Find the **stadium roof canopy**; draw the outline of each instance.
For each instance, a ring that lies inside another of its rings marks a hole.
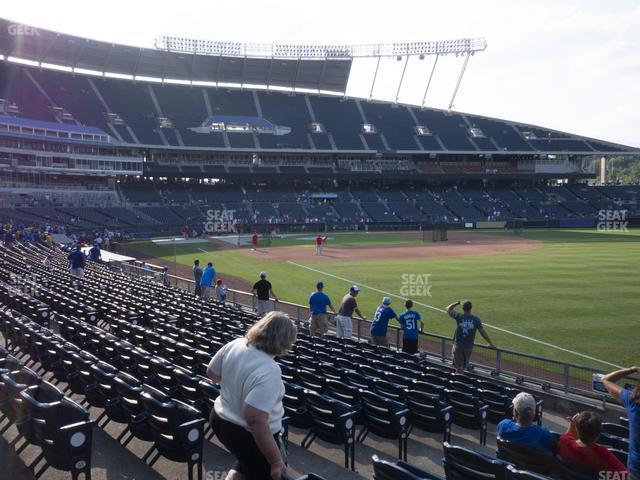
[[[353,58],[283,58],[275,56],[262,58],[245,56],[223,55],[212,55],[135,47],[97,41],[15,23],[5,19],[0,19],[0,55],[37,62],[90,71],[138,77],[158,78],[164,80],[183,80],[191,82],[208,82],[266,86],[343,93],[345,93]]]

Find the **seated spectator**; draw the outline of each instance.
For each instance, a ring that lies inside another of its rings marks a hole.
[[[534,448],[550,453],[554,453],[556,449],[555,442],[551,433],[547,429],[534,424],[536,409],[536,403],[534,398],[530,393],[521,392],[513,399],[514,415],[513,420],[509,419],[505,419],[499,423],[497,428],[498,436],[503,439],[522,446]]]
[[[594,413],[587,411],[576,414],[572,417],[569,428],[561,437],[558,444],[558,454],[565,459],[593,471],[620,472],[627,472],[626,468],[618,458],[605,447],[596,443],[600,434],[602,425],[601,419]]]

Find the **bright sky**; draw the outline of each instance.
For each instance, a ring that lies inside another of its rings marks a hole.
[[[0,7],[0,17],[53,30],[115,43],[152,47],[154,37],[164,34],[214,40],[268,43],[298,43],[349,44],[436,40],[483,36],[488,40],[488,48],[471,59],[454,106],[455,110],[520,121],[640,147],[640,3],[636,0],[499,0],[471,1],[397,0],[393,2],[350,0],[325,0],[318,2],[285,0],[199,1],[186,0],[179,2],[138,0],[128,1],[91,2],[75,0],[45,1],[24,1],[17,2],[4,1]],[[448,105],[462,59],[449,57],[439,61],[435,79],[427,99],[427,105],[442,108]],[[420,104],[432,59],[410,61],[399,101]],[[374,98],[394,99],[403,62],[385,58],[383,72],[374,91]],[[364,60],[354,66],[348,91],[349,95],[369,97],[375,62]]]

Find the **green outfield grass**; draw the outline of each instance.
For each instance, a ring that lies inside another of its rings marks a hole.
[[[215,250],[211,244],[199,243],[177,246],[177,261],[190,266],[196,257],[203,262],[211,260],[223,278],[225,272],[254,282],[259,271],[265,270],[280,299],[304,304],[318,279],[325,281],[325,290],[337,305],[352,281],[362,287],[359,302],[362,312],[370,318],[383,295],[364,286],[373,287],[400,296],[404,274],[429,274],[430,296],[416,296],[413,300],[441,308],[459,298],[471,298],[475,311],[486,323],[607,361],[625,365],[638,363],[640,287],[640,229],[624,233],[589,230],[531,230],[523,233],[522,237],[541,240],[540,247],[530,251],[500,255],[360,261],[349,263],[309,255],[308,260],[297,263],[326,273],[317,273],[287,262],[265,260],[241,250]],[[607,366],[489,328],[493,340],[501,347],[602,368]],[[417,243],[422,241],[419,233],[414,237],[395,234],[371,234],[332,235],[329,245],[369,245],[377,243]],[[420,306],[425,318],[427,331],[451,336],[454,323],[445,315]],[[130,244],[130,248],[173,261],[173,245],[156,245],[147,241]],[[288,237],[275,241],[274,245],[310,244]],[[398,311],[402,310],[402,301],[395,297],[392,306]],[[514,235],[505,231],[489,231],[490,234]],[[339,280],[326,274],[344,278]]]

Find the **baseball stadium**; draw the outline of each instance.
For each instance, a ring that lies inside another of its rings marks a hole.
[[[638,479],[640,462],[638,440],[640,400],[637,327],[640,260],[640,185],[608,182],[610,160],[640,158],[639,147],[452,109],[469,61],[480,61],[488,42],[482,38],[369,45],[268,45],[161,36],[152,49],[105,42],[0,19],[0,439],[1,479],[356,479],[401,480]],[[425,105],[439,59],[447,57],[460,59],[448,110]],[[408,64],[433,61],[421,105],[398,102]],[[372,98],[383,58],[404,66],[394,102]],[[346,94],[354,64],[363,58],[377,63],[368,99]]]

